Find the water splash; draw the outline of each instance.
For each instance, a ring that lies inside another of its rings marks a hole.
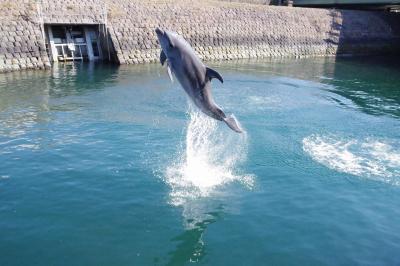
[[[217,191],[217,188],[230,182],[237,181],[251,188],[253,186],[254,180],[251,175],[243,175],[237,172],[239,165],[245,161],[247,154],[247,137],[245,133],[239,134],[232,131],[223,123],[219,123],[215,120],[201,113],[190,106],[188,111],[189,121],[183,146],[178,153],[178,159],[166,169],[165,180],[171,187],[171,204],[176,205],[181,205],[188,200],[200,197],[205,197]]]
[[[303,150],[309,154],[314,160],[334,170],[389,183],[395,185],[400,185],[400,144],[398,141],[384,140],[371,138],[361,139],[348,139],[335,136],[322,136],[314,134],[303,139]]]

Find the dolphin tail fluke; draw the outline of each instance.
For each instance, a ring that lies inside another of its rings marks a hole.
[[[229,127],[230,128],[234,131],[238,133],[242,133],[243,131],[239,125],[238,121],[236,119],[233,115],[230,116],[224,119],[224,121]]]

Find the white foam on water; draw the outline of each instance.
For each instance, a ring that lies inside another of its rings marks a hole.
[[[220,187],[225,184],[236,181],[241,183],[250,188],[253,186],[254,178],[250,175],[238,174],[239,165],[246,159],[247,153],[247,138],[245,133],[239,134],[230,130],[224,123],[211,118],[190,107],[188,112],[189,120],[186,133],[186,137],[179,152],[176,160],[165,170],[164,179],[171,186],[170,203],[174,205],[181,205],[190,200],[200,197],[208,197]]]
[[[332,135],[328,136],[322,136],[316,134],[303,138],[303,150],[311,156],[316,161],[334,170],[358,176],[372,179],[396,185],[400,185],[400,142],[392,140],[386,140],[369,138],[361,139],[347,139]]]

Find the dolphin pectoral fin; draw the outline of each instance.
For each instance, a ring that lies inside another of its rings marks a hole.
[[[234,131],[238,133],[242,133],[243,131],[239,125],[239,124],[235,118],[234,116],[230,116],[225,118],[224,117],[224,121],[229,127],[230,128]]]
[[[160,58],[161,65],[165,65],[164,64],[167,59],[167,57],[163,50],[161,50],[160,57]]]
[[[221,75],[216,71],[208,67],[206,67],[206,77],[207,77],[211,80],[212,78],[216,78],[222,83],[223,83],[223,79]]]
[[[173,82],[173,78],[171,69],[168,63],[167,68],[167,70],[169,78],[170,78],[171,82]]]

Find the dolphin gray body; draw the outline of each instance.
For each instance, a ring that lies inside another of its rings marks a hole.
[[[211,117],[220,121],[224,121],[234,132],[243,133],[236,120],[233,116],[227,117],[223,111],[215,104],[211,92],[211,82],[212,78],[215,78],[222,82],[224,82],[220,74],[214,70],[205,66],[198,57],[188,42],[182,37],[176,33],[171,31],[165,31],[157,28],[156,33],[162,49],[160,56],[160,61],[163,66],[166,61],[168,65],[168,72],[172,80],[171,70],[183,88],[194,103],[202,112]]]

